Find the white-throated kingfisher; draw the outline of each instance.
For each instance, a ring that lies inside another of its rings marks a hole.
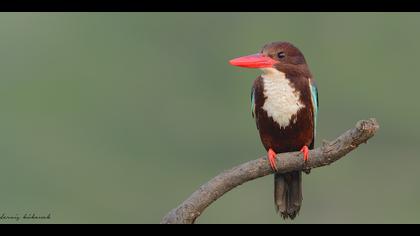
[[[265,147],[271,168],[276,172],[276,153],[302,151],[305,162],[309,159],[308,150],[314,148],[315,132],[318,108],[318,93],[316,85],[303,55],[297,47],[287,42],[274,42],[265,45],[259,53],[234,59],[229,62],[235,66],[250,68],[260,68],[263,74],[254,81],[251,94],[251,105],[252,115],[255,120],[263,146]],[[300,210],[302,203],[302,175],[301,171],[280,174],[275,173],[275,182],[274,197],[276,209],[284,219],[290,218],[294,219]]]

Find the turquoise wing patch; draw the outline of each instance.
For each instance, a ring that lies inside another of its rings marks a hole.
[[[252,116],[255,120],[255,90],[256,89],[252,88],[251,93],[251,110]]]
[[[319,107],[318,94],[318,90],[314,80],[312,79],[310,79],[310,88],[312,100],[314,112],[314,121],[315,126],[314,128],[316,133],[316,128],[318,112]]]

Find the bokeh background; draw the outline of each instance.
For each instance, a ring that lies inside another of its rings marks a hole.
[[[267,41],[291,41],[302,50],[318,83],[320,108],[316,147],[323,139],[331,140],[361,119],[376,117],[382,126],[377,136],[344,158],[328,167],[316,169],[304,177],[304,201],[301,213],[295,221],[283,221],[275,214],[273,202],[273,177],[269,176],[244,184],[224,196],[205,211],[196,223],[420,223],[420,159],[418,153],[420,63],[420,14],[374,13],[0,13],[0,105],[1,109],[0,136],[0,214],[14,215],[28,213],[43,215],[50,213],[52,218],[48,223],[159,223],[163,216],[187,197],[198,187],[220,172],[241,163],[265,155],[250,110],[250,88],[259,71],[232,67],[226,62],[235,57],[257,52]],[[13,220],[0,220],[0,223],[13,223]]]

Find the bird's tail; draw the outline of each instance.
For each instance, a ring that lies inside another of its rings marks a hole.
[[[301,171],[295,171],[290,173],[280,174],[275,174],[275,183],[274,196],[276,209],[281,215],[285,219],[289,218],[294,219],[299,212],[301,207],[303,198],[302,195],[302,175]]]

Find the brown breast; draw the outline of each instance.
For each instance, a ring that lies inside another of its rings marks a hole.
[[[287,78],[290,80],[290,84],[300,93],[299,100],[304,106],[297,111],[297,113],[292,116],[288,125],[282,128],[268,113],[263,107],[267,99],[266,95],[264,93],[264,79],[260,76],[254,81],[255,105],[255,117],[261,140],[266,150],[271,148],[277,153],[294,151],[298,151],[305,145],[312,149],[314,136],[314,127],[313,110],[309,86],[309,82],[307,78]]]

